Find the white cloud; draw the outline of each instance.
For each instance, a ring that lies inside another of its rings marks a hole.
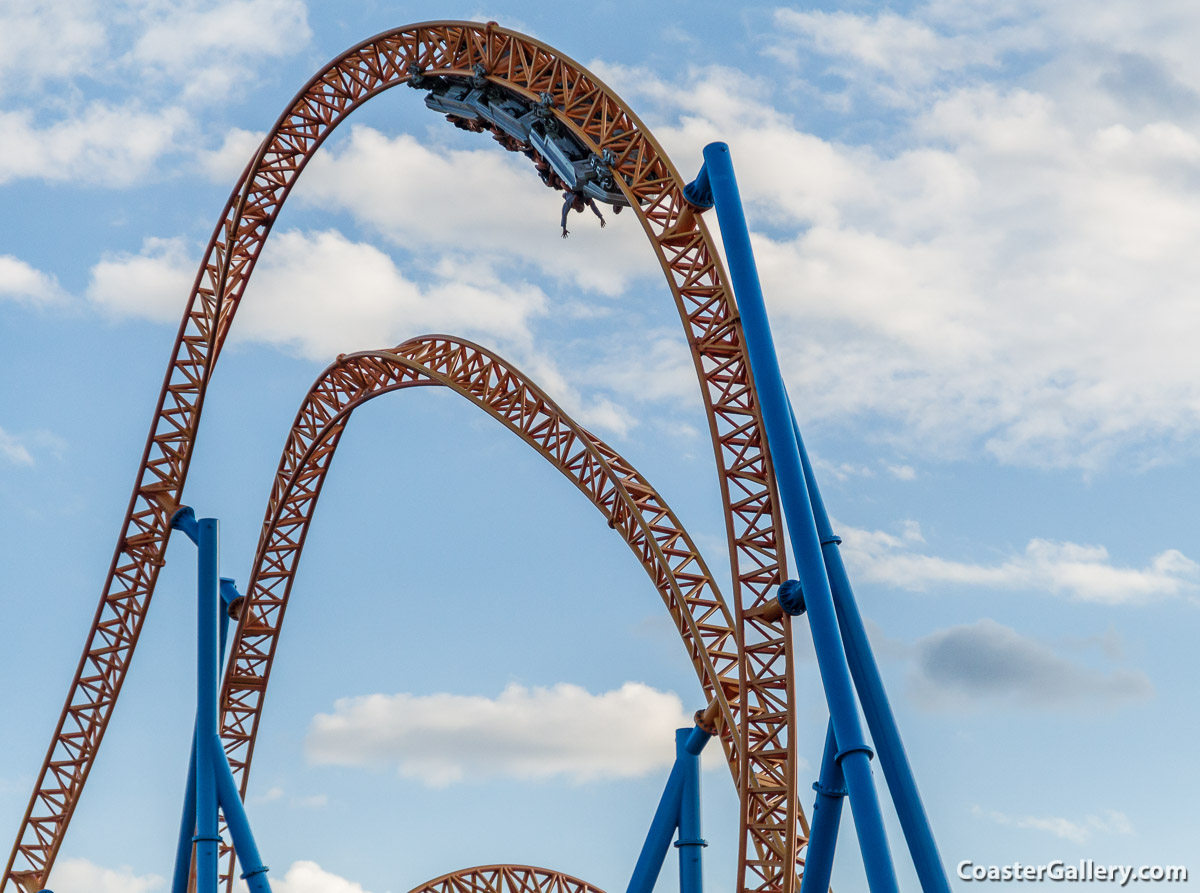
[[[224,136],[221,146],[213,150],[204,150],[198,153],[198,159],[201,170],[207,178],[217,183],[226,184],[232,188],[237,178],[254,156],[266,133],[259,131],[249,131],[236,127],[230,129]]]
[[[23,178],[41,178],[54,181],[72,180],[113,187],[126,187],[143,180],[161,157],[175,149],[188,120],[183,108],[173,107],[145,111],[136,101],[120,107],[96,100],[76,114],[42,124],[30,109],[0,112],[0,183]]]
[[[945,708],[959,710],[1002,703],[1017,707],[1059,708],[1063,706],[1114,705],[1151,696],[1154,690],[1146,673],[1122,668],[1100,669],[1060,656],[1051,646],[989,619],[937,631],[915,643],[914,694],[925,707],[933,709]]]
[[[490,266],[468,258],[446,256],[437,261],[430,284],[421,285],[400,271],[390,256],[370,244],[352,241],[333,229],[309,234],[294,230],[276,234],[264,249],[261,264],[247,290],[236,337],[294,345],[310,357],[325,359],[340,352],[389,346],[414,335],[432,331],[445,331],[486,337],[505,343],[528,343],[530,318],[542,312],[546,299],[540,289],[528,283],[503,281]]]
[[[1170,72],[1151,75],[1130,62],[1142,91],[1097,103],[1081,102],[1085,86],[1094,94],[1106,59],[1068,83],[1050,72],[983,83],[973,69],[929,82],[912,74],[902,109],[892,112],[884,134],[871,141],[842,142],[808,133],[771,82],[725,68],[692,69],[668,83],[651,71],[600,65],[602,76],[639,99],[660,140],[685,171],[710,139],[731,143],[782,360],[803,422],[836,418],[846,424],[867,421],[907,453],[942,458],[985,450],[1002,462],[1095,470],[1126,454],[1148,463],[1200,435],[1200,383],[1193,373],[1194,346],[1200,339],[1200,311],[1192,293],[1200,275],[1200,180],[1194,173],[1200,162],[1200,92],[1191,118],[1147,117],[1147,99]],[[899,44],[935,66],[1001,59],[1016,36],[978,9],[991,48],[963,49],[957,59],[943,55],[944,38],[965,29],[939,4],[908,20],[891,12],[859,18],[845,13],[780,13],[822,27],[827,41],[849,28],[828,51],[861,68],[867,58],[909,65],[891,52]],[[1200,88],[1200,66],[1190,61],[1191,75],[1180,68],[1181,94]],[[1066,13],[1040,28],[1069,30]]]
[[[320,865],[311,861],[302,860],[293,863],[283,877],[272,876],[270,882],[273,893],[368,893],[361,885],[322,869]],[[248,888],[243,880],[235,882],[235,890],[239,893],[246,893]]]
[[[38,430],[19,435],[11,433],[0,427],[0,459],[19,466],[32,466],[36,464],[36,454],[44,452],[59,457],[68,446],[63,439],[48,431]]]
[[[164,878],[153,874],[137,875],[127,866],[116,869],[104,868],[84,859],[72,858],[57,861],[51,875],[49,887],[57,893],[147,893],[166,889],[167,883]]]
[[[30,466],[34,465],[34,459],[28,448],[22,440],[0,428],[0,456],[12,464]]]
[[[629,400],[671,404],[676,408],[685,407],[697,414],[702,410],[701,393],[688,349],[681,333],[656,331],[634,331],[622,326],[614,336],[598,340],[600,359],[583,371],[581,378],[610,390]]]
[[[576,782],[615,777],[636,777],[672,764],[674,756],[674,729],[692,724],[678,696],[632,681],[615,690],[595,695],[578,686],[562,683],[549,688],[510,685],[496,698],[454,695],[379,694],[336,700],[333,713],[314,716],[305,744],[307,756],[313,763],[358,766],[395,766],[401,774],[434,787],[492,776],[539,778],[564,776]]]
[[[603,230],[591,213],[569,215],[570,238],[560,239],[561,193],[543,187],[530,161],[496,147],[487,135],[478,135],[481,148],[465,150],[431,146],[405,134],[391,138],[370,127],[353,124],[347,144],[334,144],[315,156],[295,190],[297,199],[327,209],[345,211],[372,227],[394,244],[485,258],[510,265],[528,264],[558,280],[608,296],[619,295],[637,276],[659,277],[658,266],[633,213],[616,216],[603,206],[607,224]]]
[[[884,532],[841,527],[842,553],[848,565],[860,579],[913,590],[950,586],[1051,592],[1082,601],[1111,604],[1137,603],[1156,598],[1184,595],[1196,590],[1200,566],[1177,550],[1171,548],[1155,556],[1142,568],[1116,566],[1105,547],[1031,538],[1023,553],[1014,554],[996,563],[975,563],[950,559],[915,551],[912,536],[900,537]]]
[[[273,802],[282,799],[285,793],[284,789],[277,785],[270,788],[262,794],[254,798],[260,802]]]
[[[102,21],[96,17],[97,6],[87,0],[75,0],[71,3],[48,0],[25,0],[19,3],[5,3],[0,9],[0,81],[10,88],[16,84],[27,89],[31,81],[36,85],[48,78],[64,78],[86,73],[91,66],[97,63],[107,40],[106,30]]]
[[[565,377],[551,357],[533,347],[532,322],[546,312],[547,298],[539,287],[523,280],[508,278],[485,260],[447,254],[427,261],[426,281],[419,282],[400,270],[392,257],[372,244],[352,241],[334,229],[313,233],[294,230],[273,234],[246,290],[231,339],[275,345],[327,363],[340,353],[388,348],[414,336],[441,332],[476,340],[515,363],[580,423],[623,436],[635,423],[624,408],[607,397],[581,394]],[[193,256],[184,240],[149,238],[138,253],[109,254],[92,267],[88,299],[114,314],[174,323],[179,318],[193,281],[199,252]]]
[[[905,99],[877,141],[839,141],[807,133],[773,80],[719,67],[688,70],[673,84],[648,71],[597,64],[600,74],[645,107],[656,134],[686,171],[710,139],[726,137],[733,146],[782,357],[803,421],[870,422],[879,437],[914,459],[988,452],[1000,462],[1097,470],[1127,454],[1148,463],[1200,443],[1200,384],[1191,371],[1200,318],[1190,284],[1200,280],[1200,255],[1191,249],[1200,235],[1200,142],[1191,118],[1147,112],[1164,89],[1180,109],[1200,84],[1200,68],[1183,49],[1194,28],[1177,11],[1157,11],[1143,23],[1115,5],[1102,17],[1065,13],[1022,4],[995,11],[976,3],[963,12],[935,3],[908,14],[780,11],[780,24],[834,61],[882,75]],[[543,274],[605,300],[643,279],[658,282],[656,265],[631,214],[612,220],[605,231],[581,217],[568,241],[557,239],[558,196],[540,187],[529,163],[478,138],[479,147],[460,151],[355,125],[319,153],[295,189],[301,203],[349,214],[393,244],[413,249],[426,277],[467,254],[493,271],[495,282],[519,283]],[[630,375],[597,380],[625,398],[672,402],[681,367],[651,347],[637,362],[651,388],[629,388]],[[75,167],[47,163],[42,143],[24,132],[49,130],[13,111],[19,151],[0,156],[0,176],[52,176]],[[214,46],[237,4],[184,6],[178,16],[151,25],[174,33],[196,27],[199,45]],[[230,182],[253,149],[256,135],[235,129],[196,162],[210,176]],[[1069,63],[1024,71],[1008,62],[1013,46],[1041,46],[1055,33]],[[576,402],[613,431],[632,424],[620,406],[591,396]],[[298,12],[282,0],[243,4],[257,22]],[[125,175],[146,165],[92,164]],[[614,347],[596,368],[630,353]],[[168,64],[142,45],[145,64]],[[1117,56],[1086,50],[1106,40]],[[293,343],[306,352],[317,349],[301,334]],[[1159,52],[1150,34],[1169,34]],[[168,152],[168,135],[149,154]]]
[[[274,56],[286,54],[312,37],[307,22],[307,7],[299,0],[225,0],[216,3],[191,1],[159,7],[138,39],[133,51],[134,57],[143,62],[174,70],[188,69],[216,53],[241,56]]]
[[[800,51],[815,52],[833,59],[831,72],[854,83],[864,82],[883,94],[884,99],[902,103],[911,87],[927,85],[943,73],[974,65],[993,65],[996,61],[995,40],[980,39],[976,34],[943,34],[928,23],[887,11],[866,15],[843,12],[806,11],[778,9],[774,18],[779,30],[771,47],[772,54],[791,65],[799,61]]]
[[[124,252],[106,255],[92,267],[87,294],[89,299],[107,311],[119,316],[135,316],[162,322],[175,322],[181,317],[195,277],[195,269],[199,262],[198,256],[192,256],[185,241],[180,238],[167,239],[150,237],[145,240],[139,254]]]
[[[193,99],[220,98],[252,71],[251,62],[289,54],[306,45],[311,36],[305,3],[300,0],[223,0],[217,3],[192,1],[157,7],[145,20],[145,25],[129,54],[132,61],[147,69],[168,74],[185,84],[184,95]]]
[[[118,0],[103,4],[90,0],[31,0],[0,5],[0,80],[18,82],[23,88],[38,87],[47,79],[116,79],[125,76],[125,89],[146,90],[161,86],[164,74],[195,98],[217,98],[252,70],[251,63],[292,53],[305,45],[311,36],[303,0],[183,0],[171,3],[148,3],[143,0]]]
[[[27,263],[12,255],[0,255],[0,300],[7,299],[35,304],[46,304],[60,302],[67,296],[54,276],[38,270]]]
[[[316,794],[312,795],[301,795],[288,797],[288,802],[291,807],[308,808],[322,808],[328,804],[328,796],[324,794]],[[255,802],[263,804],[279,802],[283,801],[287,792],[282,786],[276,785],[271,787],[262,794],[254,795],[251,799]]]
[[[0,5],[0,82],[9,88],[0,119],[0,184],[27,177],[126,188],[158,174],[157,164],[168,155],[189,156],[199,128],[198,104],[223,101],[240,84],[252,84],[257,67],[303,48],[311,37],[304,0],[185,0],[173,3],[148,3],[143,0],[119,0],[103,4],[88,0],[36,0]],[[225,160],[221,151],[197,153],[202,168],[211,168]],[[102,97],[115,88],[125,99],[119,104]]]
[[[1129,835],[1134,833],[1132,823],[1124,813],[1114,810],[1105,810],[1102,815],[1089,814],[1081,820],[1073,820],[1062,817],[1048,816],[1014,816],[995,811],[985,810],[976,805],[972,811],[976,815],[988,818],[998,824],[1043,832],[1079,844],[1084,844],[1096,834],[1117,835]]]
[[[339,353],[388,347],[416,334],[445,331],[491,338],[507,344],[530,342],[529,319],[542,312],[545,296],[537,287],[524,283],[506,284],[486,265],[464,259],[443,258],[433,270],[433,280],[424,286],[403,274],[390,256],[371,244],[351,241],[335,229],[312,233],[293,230],[276,233],[268,243],[244,297],[232,338],[286,346],[314,359],[329,361]],[[149,238],[138,254],[123,253],[106,256],[92,268],[88,297],[112,313],[173,322],[179,318],[192,285],[199,254],[193,255],[184,239]]]
[[[847,462],[832,462],[821,456],[814,455],[811,460],[814,470],[820,476],[827,475],[840,482],[844,482],[852,477],[864,477],[869,478],[874,476],[874,471],[868,466]]]
[[[168,889],[168,880],[155,874],[137,875],[128,867],[113,869],[102,867],[83,859],[59,859],[51,875],[51,888],[57,893],[152,893]],[[315,862],[302,860],[293,863],[282,877],[271,872],[270,881],[273,893],[368,893],[361,885],[324,870]],[[234,883],[238,893],[246,893],[248,886],[240,879]]]

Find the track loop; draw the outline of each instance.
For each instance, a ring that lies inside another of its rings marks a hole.
[[[81,658],[24,817],[0,889],[15,881],[36,890],[45,885],[115,705],[152,595],[168,540],[167,511],[181,499],[208,382],[266,239],[299,174],[330,133],[361,103],[408,79],[411,64],[431,75],[471,76],[483,64],[488,79],[530,99],[549,94],[558,123],[598,156],[610,151],[615,179],[641,222],[666,274],[691,350],[710,426],[729,540],[741,692],[731,704],[741,736],[739,889],[794,893],[807,829],[796,791],[791,632],[787,622],[745,616],[743,612],[767,604],[786,575],[779,543],[780,519],[757,403],[732,296],[709,231],[682,197],[683,180],[650,133],[622,100],[582,66],[545,44],[507,29],[468,22],[431,22],[387,31],[344,53],[316,74],[285,110],[242,175],[214,231],[190,295],[117,546]]]

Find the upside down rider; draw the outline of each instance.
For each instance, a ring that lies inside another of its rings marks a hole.
[[[606,226],[606,222],[601,212],[593,199],[580,192],[568,191],[563,192],[564,201],[561,218],[562,238],[566,238],[570,235],[567,226],[568,213],[572,210],[582,213],[585,207],[590,207],[593,212],[599,219],[602,228]]]

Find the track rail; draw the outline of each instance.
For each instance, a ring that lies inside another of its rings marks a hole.
[[[619,97],[579,64],[543,43],[489,23],[433,22],[383,32],[338,57],[313,77],[281,115],[240,178],[208,245],[183,317],[121,532],[86,643],[0,884],[36,892],[46,882],[113,711],[153,593],[169,537],[168,514],[181,498],[208,383],[262,247],[299,174],[329,134],[358,106],[384,90],[407,81],[411,64],[427,75],[471,76],[480,64],[489,80],[534,100],[549,94],[557,120],[596,154],[612,151],[614,173],[660,260],[684,326],[708,416],[728,532],[743,692],[736,709],[745,713],[742,729],[739,889],[793,892],[806,831],[796,795],[794,718],[789,683],[793,668],[790,627],[786,618],[770,622],[760,614],[784,575],[779,511],[751,375],[732,296],[710,233],[681,195],[684,182],[655,139]]]
[[[552,870],[522,865],[490,865],[460,870],[444,875],[413,889],[410,893],[604,893],[599,889],[577,878]]]
[[[720,739],[736,786],[740,781],[740,737],[735,710],[740,684],[735,621],[699,551],[667,504],[643,476],[606,443],[578,425],[522,373],[497,356],[473,343],[445,336],[426,336],[405,342],[392,350],[343,355],[318,378],[300,408],[280,459],[238,627],[221,696],[221,737],[244,798],[255,742],[283,620],[317,501],[346,426],[357,407],[384,394],[416,386],[445,386],[493,416],[543,456],[588,497],[630,547],[658,589],[687,650],[708,703],[715,702]],[[232,891],[232,861],[226,861],[224,881]]]

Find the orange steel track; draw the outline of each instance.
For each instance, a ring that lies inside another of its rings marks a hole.
[[[585,494],[627,542],[657,587],[685,644],[714,717],[736,786],[739,779],[740,756],[737,720],[733,711],[740,685],[734,620],[700,553],[670,508],[644,477],[599,438],[577,425],[543,392],[503,359],[470,342],[444,336],[427,336],[410,340],[391,350],[344,355],[318,378],[298,413],[279,464],[272,490],[222,693],[221,737],[244,798],[254,744],[285,610],[319,495],[345,427],[356,407],[383,394],[415,386],[444,386],[463,396],[504,424],[555,466]],[[232,890],[233,865],[228,861],[223,878]]]
[[[432,880],[414,889],[409,893],[604,893],[600,889],[572,876],[546,869],[520,865],[489,865],[457,871]]]
[[[781,525],[759,411],[732,294],[709,231],[682,197],[683,180],[651,134],[624,103],[591,73],[549,46],[491,23],[437,22],[403,27],[377,35],[333,60],[304,87],[274,125],[240,179],[212,236],[188,301],[119,539],[87,640],[0,885],[36,892],[46,882],[123,684],[165,554],[171,510],[181,498],[209,379],[264,243],[299,174],[327,136],[354,109],[381,91],[408,81],[410,65],[427,75],[470,77],[481,64],[488,80],[533,100],[548,93],[556,120],[590,150],[614,154],[612,169],[659,258],[684,325],[708,416],[728,531],[742,688],[735,702],[739,713],[741,821],[739,889],[793,891],[802,862],[805,831],[796,791],[794,713],[791,701],[792,648],[789,620],[763,614],[785,574],[779,536]]]

